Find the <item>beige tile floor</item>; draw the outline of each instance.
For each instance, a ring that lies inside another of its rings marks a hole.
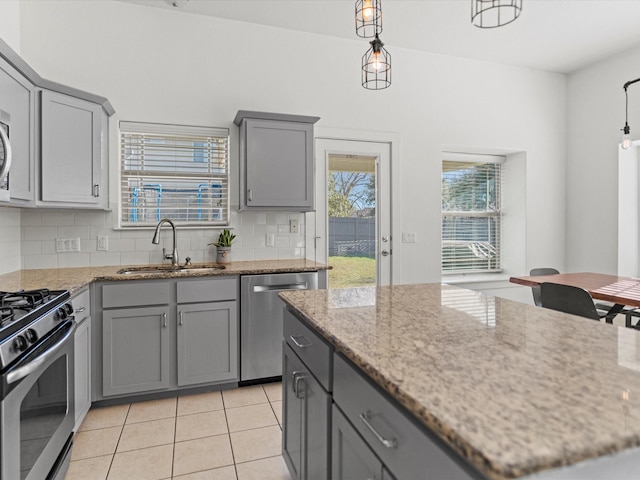
[[[281,383],[272,383],[225,391],[191,395],[108,407],[91,409],[75,436],[70,466],[65,480],[290,480],[281,452]]]

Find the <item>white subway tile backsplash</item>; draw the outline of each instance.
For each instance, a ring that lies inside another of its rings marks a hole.
[[[59,255],[58,264],[58,268],[84,267],[90,266],[90,254],[84,253],[67,253]]]
[[[58,255],[34,255],[24,256],[23,268],[28,269],[39,269],[54,268],[58,268]]]
[[[162,248],[170,250],[172,246],[172,231],[167,226],[162,229],[160,245],[151,244],[154,228],[114,230],[112,223],[116,214],[112,212],[90,211],[73,211],[50,209],[18,209],[0,208],[0,239],[5,226],[3,220],[7,218],[6,225],[10,225],[13,218],[16,226],[7,230],[5,237],[15,239],[14,255],[22,268],[51,268],[71,266],[131,265],[169,262],[162,258]],[[232,232],[237,235],[233,250],[233,259],[237,261],[301,258],[304,254],[304,214],[272,212],[240,212],[232,210],[230,214]],[[215,247],[208,245],[216,241],[223,227],[194,229],[178,227],[177,238],[180,261],[184,262],[188,255],[193,263],[216,261]],[[55,238],[80,238],[82,253],[56,253]],[[97,236],[108,236],[108,252],[97,251]],[[289,233],[289,218],[299,219],[300,233],[294,236]],[[0,257],[0,273],[7,268],[15,269],[7,259],[9,254]],[[266,247],[266,233],[275,234],[275,247]],[[0,248],[4,245],[0,240]]]
[[[42,213],[41,222],[41,226],[74,226],[74,212],[58,212],[46,211]]]

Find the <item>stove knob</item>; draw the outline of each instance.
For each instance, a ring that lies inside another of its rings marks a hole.
[[[16,350],[20,352],[22,352],[26,350],[28,346],[27,340],[21,335],[18,335],[14,340],[13,345]]]
[[[29,329],[27,330],[26,330],[24,335],[28,341],[29,343],[33,343],[37,341],[38,337],[37,336],[37,332],[33,329]]]
[[[74,312],[73,307],[71,303],[66,303],[64,306],[65,312],[66,310],[67,315],[70,315]]]
[[[57,310],[57,319],[60,320],[66,319],[68,315],[66,309],[62,307],[59,307]]]

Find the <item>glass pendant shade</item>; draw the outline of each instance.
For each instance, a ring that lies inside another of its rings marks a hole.
[[[362,57],[362,87],[372,90],[379,90],[389,87],[391,83],[391,55],[384,49],[384,45],[377,35],[370,43],[371,47]]]
[[[480,28],[496,28],[510,23],[518,18],[522,10],[522,0],[472,0],[472,12],[471,19],[473,24]]]
[[[381,0],[357,0],[355,6],[356,34],[363,38],[372,38],[381,33],[382,31],[382,19]]]

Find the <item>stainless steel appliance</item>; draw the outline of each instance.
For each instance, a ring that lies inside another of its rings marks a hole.
[[[9,185],[9,172],[12,160],[12,151],[9,139],[9,123],[10,117],[7,113],[0,110],[0,201],[6,202],[10,200]]]
[[[76,327],[69,292],[42,290],[34,291],[0,292],[0,365],[1,387],[0,416],[0,480],[62,480],[68,470],[73,434],[74,416],[74,332]]]
[[[280,376],[282,375],[282,346],[283,312],[284,304],[278,297],[278,293],[285,290],[318,289],[318,277],[317,272],[306,272],[304,273],[294,273],[263,275],[247,275],[241,277],[241,322],[240,326],[241,366],[240,380],[243,382]]]

